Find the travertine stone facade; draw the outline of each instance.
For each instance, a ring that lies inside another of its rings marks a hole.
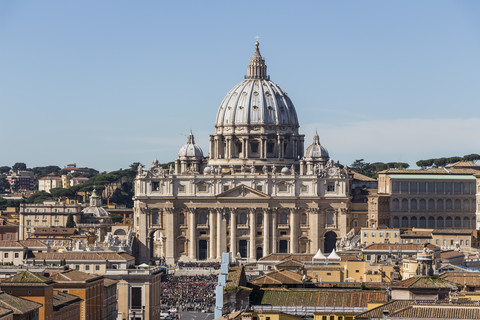
[[[351,228],[350,207],[350,177],[347,170],[336,166],[316,135],[304,155],[304,136],[298,133],[299,126],[294,105],[284,91],[267,77],[265,62],[259,51],[258,42],[254,55],[251,59],[245,79],[228,93],[218,110],[215,126],[215,134],[210,137],[210,153],[208,158],[204,158],[202,149],[195,144],[193,134],[189,135],[187,142],[180,150],[174,167],[162,169],[157,160],[148,168],[139,167],[135,183],[135,229],[137,237],[137,257],[143,262],[164,258],[169,262],[206,260],[211,261],[220,261],[222,252],[233,252],[235,257],[253,261],[274,252],[295,253],[315,253],[319,248],[328,253],[334,248],[337,237],[343,237]]]

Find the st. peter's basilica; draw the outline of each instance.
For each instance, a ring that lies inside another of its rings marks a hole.
[[[350,218],[350,177],[347,171],[336,166],[316,134],[304,151],[304,135],[299,133],[299,124],[295,108],[289,97],[278,85],[271,81],[257,41],[255,51],[250,60],[246,77],[228,92],[217,111],[214,133],[210,137],[210,152],[206,157],[190,132],[186,144],[180,148],[175,165],[164,170],[156,160],[148,169],[139,166],[135,184],[135,197],[134,222],[138,243],[138,252],[141,262],[164,259],[169,263],[180,261],[220,261],[222,252],[232,252],[235,258],[253,261],[272,253],[315,253],[319,250],[330,253],[335,246],[337,238],[342,237],[357,223]]]

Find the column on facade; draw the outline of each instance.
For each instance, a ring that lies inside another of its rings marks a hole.
[[[215,226],[216,220],[217,211],[215,209],[211,209],[209,213],[209,227],[210,231],[209,236],[209,259],[211,260],[215,259],[216,255],[216,248],[215,237],[216,231],[217,231]]]
[[[174,209],[172,208],[167,208],[163,210],[166,212],[166,223],[165,227],[166,233],[166,258],[169,263],[173,263],[176,257],[175,256],[175,231],[177,227],[174,220]]]
[[[217,209],[216,217],[217,221],[217,231],[216,236],[217,234],[216,251],[216,257],[217,259],[221,259],[222,251],[222,236],[223,232],[222,223],[223,212],[220,211],[220,209]]]
[[[236,257],[237,253],[237,216],[236,209],[231,209],[230,224],[230,252],[232,252],[233,256]]]
[[[248,159],[249,157],[249,140],[248,138],[244,138],[244,148],[245,146],[244,153],[244,158]]]
[[[320,232],[319,227],[320,226],[319,219],[319,210],[316,208],[311,208],[309,213],[310,236],[311,242],[310,253],[316,253],[320,247],[320,243],[319,242],[320,238],[319,236]]]
[[[277,143],[278,157],[280,160],[281,156],[281,149],[282,151],[281,140],[280,135],[277,135]]]
[[[194,260],[196,259],[196,250],[197,246],[196,231],[196,222],[195,209],[191,209],[190,211],[189,209],[189,220],[190,218],[189,229],[190,240],[189,243],[189,259]]]
[[[215,154],[216,154],[214,146],[215,146],[214,141],[214,137],[210,136],[209,142],[210,150],[210,155],[211,159],[214,159],[215,158]]]
[[[269,209],[264,209],[263,212],[263,256],[269,255],[271,251],[270,248],[270,218]]]
[[[290,252],[293,253],[298,253],[298,237],[299,239],[298,232],[298,210],[296,209],[291,209],[290,212]]]
[[[271,251],[272,253],[276,253],[277,251],[277,212],[278,214],[277,209],[273,209],[272,214],[272,244]]]
[[[256,210],[254,209],[250,209],[249,214],[249,218],[250,222],[249,227],[250,225],[250,246],[249,259],[252,260],[256,260],[256,218],[255,220],[256,214]]]

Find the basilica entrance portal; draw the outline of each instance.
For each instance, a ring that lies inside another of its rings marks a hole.
[[[329,253],[332,252],[333,249],[335,249],[336,245],[337,236],[335,232],[331,231],[330,231],[325,234],[324,251],[325,253]]]

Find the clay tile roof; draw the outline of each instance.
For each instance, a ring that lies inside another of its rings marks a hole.
[[[48,247],[45,244],[38,240],[32,239],[28,239],[30,240],[22,240],[18,241],[22,246],[31,248],[36,247],[46,248],[45,249]]]
[[[452,175],[459,174],[470,175],[474,174],[479,173],[479,169],[449,167],[447,170],[443,166],[438,168],[418,169],[417,170],[413,169],[409,170],[398,170],[392,169],[384,170],[377,173],[396,174],[446,174],[444,175],[454,174]]]
[[[451,271],[447,271],[443,273],[439,276],[439,277],[448,281],[453,282],[459,285],[459,286],[463,286],[466,285],[472,287],[480,287],[480,272],[461,272]]]
[[[42,304],[21,298],[10,295],[4,292],[0,292],[0,307],[7,308],[13,311],[15,315],[21,315],[37,310],[42,307]]]
[[[442,251],[440,254],[440,258],[444,259],[448,259],[456,257],[464,257],[464,256],[461,252],[453,251],[455,250],[451,250],[447,251]]]
[[[378,302],[387,302],[387,294],[385,291],[375,290],[353,291],[341,290],[337,290],[296,291],[288,290],[281,291],[277,290],[260,290],[252,292],[252,305],[292,306],[319,307],[367,307],[368,303],[373,301]]]
[[[275,271],[259,277],[249,282],[253,284],[258,285],[288,285],[303,284],[302,276],[304,276],[289,270],[281,270],[279,271]]]
[[[53,275],[49,278],[57,282],[88,282],[95,281],[102,278],[102,276],[97,276],[91,275],[87,273],[76,270],[67,270]]]
[[[352,170],[350,170],[350,173],[353,174],[353,178],[354,180],[365,181],[377,181],[376,179],[368,177],[368,176],[361,174]]]
[[[55,292],[53,296],[53,307],[55,311],[57,311],[64,307],[68,306],[74,303],[76,303],[82,301],[82,299],[77,296],[62,292]]]
[[[279,268],[283,268],[302,267],[303,265],[303,263],[293,258],[288,260],[282,261],[276,264],[275,267]]]
[[[109,287],[119,282],[119,281],[107,278],[104,278],[104,287]]]
[[[383,312],[384,310],[388,310],[390,315],[391,314],[399,309],[403,309],[411,305],[416,302],[413,300],[394,300],[387,303],[367,311],[356,315],[354,319],[375,319],[382,318],[384,317]]]
[[[243,266],[233,266],[229,268],[229,273],[228,271],[226,282],[226,286],[233,286],[237,287],[241,285]]]
[[[403,289],[443,289],[441,288],[448,289],[457,289],[457,285],[454,283],[443,279],[438,277],[413,277],[408,279],[399,281],[397,282],[393,282],[391,285],[392,288]]]
[[[400,318],[406,318],[410,319],[414,318],[435,319],[480,319],[480,306],[460,306],[444,305],[440,306],[436,305],[412,305],[396,312],[389,317]]]
[[[23,246],[19,241],[11,240],[0,240],[0,247],[16,247],[23,248]]]
[[[28,271],[23,271],[6,279],[1,282],[1,285],[11,285],[9,284],[16,285],[45,285],[54,282],[50,279],[35,273],[31,272],[27,270]]]
[[[454,163],[446,165],[445,167],[450,168],[454,167],[458,168],[465,167],[472,167],[476,168],[476,167],[480,168],[480,165],[477,164],[472,162],[464,161],[459,161]]]
[[[126,261],[134,259],[132,256],[126,253],[106,252],[39,252],[37,253],[33,253],[29,255],[28,260],[60,260],[64,259],[68,261],[75,260],[89,260],[106,261],[104,260],[113,261]]]

